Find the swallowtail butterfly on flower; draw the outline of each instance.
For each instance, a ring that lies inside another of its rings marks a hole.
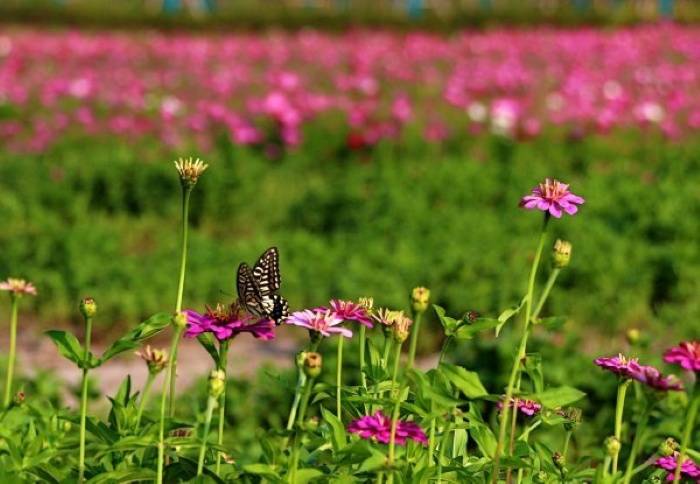
[[[264,252],[252,268],[245,263],[239,265],[237,273],[237,290],[240,303],[252,314],[258,317],[267,317],[275,321],[279,325],[288,315],[288,303],[286,299],[277,293],[280,287],[279,255],[276,247],[271,247]]]

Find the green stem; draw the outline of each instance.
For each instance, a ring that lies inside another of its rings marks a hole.
[[[555,282],[561,270],[560,268],[554,268],[551,273],[546,283],[541,296],[535,308],[531,317],[531,322],[535,323],[544,305]]]
[[[398,342],[395,346],[394,364],[393,367],[391,385],[391,395],[394,401],[394,405],[391,418],[391,428],[387,463],[387,466],[390,468],[390,472],[387,479],[387,484],[391,484],[393,481],[393,472],[391,469],[393,466],[395,457],[395,445],[396,431],[398,422],[400,406],[400,386],[397,386],[398,371],[400,363],[401,350],[402,344]]]
[[[394,339],[390,336],[386,336],[385,339],[383,355],[382,362],[382,368],[386,369],[389,363],[390,357],[390,353],[395,344]],[[375,390],[379,398],[382,398],[384,394],[384,391],[379,392],[379,381],[377,381],[375,386]]]
[[[291,460],[292,460],[290,468],[288,483],[293,484],[296,482],[296,475],[298,466],[299,456],[300,436],[309,402],[312,388],[315,378],[309,378],[306,382],[297,419],[296,427],[297,427],[294,438]]]
[[[636,458],[641,446],[648,421],[650,412],[649,404],[647,403],[641,415],[635,434],[630,454],[627,463],[627,468],[623,480],[623,484],[629,484],[631,480]]]
[[[183,186],[182,207],[182,227],[181,254],[177,296],[175,308],[175,313],[178,314],[182,311],[182,305],[185,281],[188,241],[188,224],[189,204],[191,192],[191,188]],[[168,414],[171,418],[174,414],[174,405],[176,394],[175,384],[177,371],[178,341],[171,351],[172,372],[171,370],[168,375],[168,387],[170,395],[168,406]]]
[[[500,466],[500,458],[503,451],[505,441],[508,418],[510,407],[507,403],[511,400],[516,380],[521,364],[522,360],[525,356],[529,331],[529,324],[531,317],[533,295],[536,276],[540,261],[547,232],[547,228],[549,217],[545,215],[544,221],[537,248],[529,276],[525,307],[525,311],[521,339],[515,359],[513,363],[504,400],[505,404],[501,413],[499,421],[499,435],[496,448],[493,459],[492,483],[497,483]]]
[[[202,438],[199,455],[198,462],[197,473],[197,477],[202,475],[207,444],[214,407],[216,406],[216,398],[210,396],[208,397],[207,406],[205,420],[204,432]]]
[[[566,461],[570,442],[573,432],[573,430],[567,430],[565,436],[565,438],[562,453],[562,457],[564,461],[565,463]]]
[[[627,389],[631,382],[631,380],[623,380],[618,386],[614,428],[614,436],[618,443],[621,443],[621,435],[625,402]],[[612,473],[614,476],[618,469],[619,447],[612,458]]]
[[[298,407],[301,400],[302,394],[302,390],[304,389],[306,381],[306,376],[300,367],[298,370],[298,376],[294,399],[288,418],[287,426],[287,430],[290,431],[293,429]]]
[[[682,437],[680,453],[677,460],[677,464],[674,475],[674,484],[680,482],[681,468],[686,456],[687,449],[689,445],[692,432],[700,404],[700,391],[696,387],[688,412]]]
[[[343,354],[344,338],[341,334],[338,337],[337,355],[336,378],[336,415],[338,419],[342,422],[342,405],[341,401],[342,391],[342,374]]]
[[[159,430],[158,456],[157,465],[157,475],[156,480],[157,484],[162,484],[163,480],[164,457],[165,451],[165,425],[166,413],[169,391],[170,374],[174,371],[174,358],[171,357],[168,362],[166,373],[164,377],[161,398]],[[183,328],[176,328],[173,334],[170,349],[170,354],[173,355],[179,341]]]
[[[18,297],[12,293],[11,298],[10,338],[10,347],[9,351],[4,400],[3,408],[8,408],[12,399],[12,390],[14,370],[16,355],[16,342],[18,318]]]
[[[363,389],[365,393],[365,399],[367,392],[367,380],[365,372],[365,368],[366,364],[365,360],[366,344],[366,326],[361,323],[359,331],[359,339],[360,347],[359,356],[360,374],[361,384]],[[368,403],[364,403],[365,414],[369,414],[369,408],[367,404]]]
[[[223,444],[225,426],[226,386],[227,380],[225,377],[223,391],[219,399],[219,415],[218,428],[217,443],[220,448]],[[219,370],[224,371],[225,376],[227,373],[227,368],[229,340],[225,340],[220,343],[220,353]],[[216,459],[216,466],[215,471],[217,475],[220,474],[221,466],[221,452],[217,450]]]
[[[82,382],[81,396],[80,417],[79,455],[79,477],[78,482],[84,482],[85,466],[86,427],[88,388],[88,365],[91,354],[90,355],[92,324],[92,317],[85,317],[85,323],[86,323],[83,361]]]
[[[417,346],[417,343],[420,330],[421,323],[422,321],[423,311],[420,311],[415,314],[413,327],[411,332],[411,336],[408,359],[407,368],[409,369],[413,368]]]
[[[155,378],[155,374],[149,371],[141,396],[138,409],[135,427],[136,432],[138,432],[143,412],[145,408],[150,392],[153,383]]]
[[[447,353],[447,351],[453,340],[453,336],[448,336],[445,340],[442,346],[438,362],[438,366],[442,363],[443,363],[445,357]]]
[[[434,453],[436,449],[436,418],[432,417],[429,434],[429,446],[428,444],[429,452],[429,459],[428,466],[430,467],[434,466]],[[452,336],[448,336],[443,343],[439,357],[438,364],[438,368],[443,361],[449,347],[452,341]],[[431,413],[434,412],[434,403],[431,399]]]

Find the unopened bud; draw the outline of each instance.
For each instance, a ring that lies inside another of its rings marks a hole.
[[[658,453],[663,456],[669,456],[673,455],[678,448],[678,444],[673,438],[669,437],[660,444],[658,449]]]
[[[554,267],[560,269],[565,267],[569,265],[570,260],[571,256],[572,246],[570,242],[559,239],[558,238],[554,245],[553,254],[553,263]]]
[[[322,357],[319,353],[313,352],[306,352],[304,356],[303,367],[305,375],[310,378],[315,378],[319,376],[322,370]]]
[[[612,457],[616,456],[620,452],[621,445],[620,441],[614,436],[611,436],[605,439],[605,449],[608,455]]]
[[[392,326],[391,327],[392,331],[392,335],[395,341],[399,343],[403,343],[408,337],[410,333],[410,327],[412,324],[412,320],[406,316],[401,310],[396,317]]]
[[[641,337],[641,333],[639,329],[635,328],[630,328],[626,333],[626,338],[628,342],[631,346],[633,346],[639,343]]]
[[[72,428],[72,424],[70,421],[64,420],[62,426],[62,430],[67,433],[68,432],[70,432]]]
[[[572,431],[576,429],[580,424],[582,420],[582,409],[574,407],[569,407],[562,411],[561,415],[568,420],[564,424],[564,428],[568,431]]]
[[[181,330],[186,328],[187,324],[187,318],[185,314],[186,313],[180,312],[179,313],[175,313],[172,318],[171,322],[174,327]]]
[[[96,303],[94,299],[90,297],[86,297],[80,302],[80,306],[79,308],[82,315],[85,319],[92,318],[96,315],[97,311],[97,307]]]
[[[552,456],[552,460],[555,465],[562,470],[565,466],[565,460],[563,456],[560,452],[554,452]]]
[[[168,357],[166,351],[152,348],[150,345],[146,345],[141,351],[136,352],[136,355],[140,357],[147,364],[149,372],[153,375],[160,373],[166,366],[168,362]]]
[[[533,477],[533,482],[534,482],[538,484],[543,484],[547,482],[548,474],[544,471],[538,471]]]
[[[225,389],[225,380],[226,376],[224,370],[213,370],[210,374],[208,382],[208,386],[209,396],[217,400],[223,393]]]
[[[424,287],[417,287],[412,290],[411,296],[411,300],[412,308],[415,313],[421,313],[425,312],[428,308],[430,299],[430,290]]]
[[[305,427],[306,430],[311,431],[318,429],[320,422],[319,418],[315,416],[306,420]]]
[[[15,394],[14,399],[14,404],[18,406],[19,406],[24,403],[25,399],[25,393],[22,391],[20,391]]]

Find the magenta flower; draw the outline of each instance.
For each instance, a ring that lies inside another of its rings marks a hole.
[[[678,463],[679,453],[675,452],[674,455],[661,457],[656,460],[654,464],[657,467],[668,471],[666,479],[668,481],[673,481],[676,468]],[[700,468],[691,458],[686,458],[681,465],[681,478],[686,477],[696,480],[696,482],[700,482]]]
[[[270,340],[275,338],[275,324],[273,320],[266,318],[251,322],[252,318],[247,314],[240,311],[236,304],[229,307],[219,305],[214,309],[210,308],[203,314],[190,310],[184,310],[187,320],[187,328],[185,334],[189,339],[206,332],[211,332],[220,341],[228,340],[243,332],[250,332],[256,339]]]
[[[332,315],[340,319],[346,321],[354,321],[364,325],[370,328],[374,327],[370,316],[365,308],[359,304],[352,301],[348,301],[335,299],[330,302]],[[320,309],[325,310],[325,308],[321,308]]]
[[[526,196],[521,199],[519,206],[529,210],[536,209],[547,212],[556,218],[560,218],[563,212],[573,215],[579,210],[577,205],[584,204],[584,199],[574,194],[569,191],[569,185],[560,182],[556,180],[547,178],[544,182],[540,184],[532,190],[532,194]]]
[[[642,366],[640,371],[631,374],[632,378],[648,386],[653,389],[661,391],[679,391],[683,390],[683,384],[673,375],[664,376],[659,370],[651,366]]]
[[[391,435],[391,419],[378,410],[375,414],[361,417],[355,420],[348,425],[348,431],[357,434],[364,439],[371,439],[381,443],[389,444]],[[426,434],[416,422],[398,421],[397,424],[395,438],[395,443],[399,445],[405,445],[406,441],[410,439],[427,446],[428,440]]]
[[[320,310],[306,310],[294,312],[286,319],[285,323],[307,328],[312,331],[316,331],[322,335],[328,337],[335,333],[348,338],[352,337],[352,331],[339,325],[342,324],[343,320],[334,315],[330,310]]]
[[[684,369],[689,371],[700,372],[700,341],[691,341],[687,342],[682,342],[676,347],[671,348],[664,353],[664,360],[668,363],[680,365]]]
[[[634,374],[641,372],[642,367],[636,358],[628,358],[621,354],[617,356],[611,357],[604,357],[598,358],[594,361],[597,366],[617,374],[625,378],[632,379]]]
[[[542,408],[540,404],[532,400],[516,398],[511,398],[509,405],[509,408],[513,408],[513,402],[517,400],[517,408],[521,413],[530,417],[534,415],[539,412]],[[498,402],[497,407],[499,411],[502,410],[504,405],[503,400]]]

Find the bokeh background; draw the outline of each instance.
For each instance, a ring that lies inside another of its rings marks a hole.
[[[473,310],[490,316],[520,300],[541,217],[517,208],[518,199],[546,176],[559,177],[587,200],[579,215],[555,222],[553,235],[573,241],[573,265],[563,273],[546,312],[569,316],[563,333],[591,352],[618,347],[627,329],[640,328],[659,348],[700,331],[700,139],[700,5],[691,1],[437,1],[225,1],[3,1],[0,14],[0,275],[19,275],[35,282],[42,296],[27,301],[41,329],[76,319],[76,300],[89,293],[100,302],[103,328],[122,329],[173,303],[178,264],[179,188],[172,160],[182,156],[201,157],[211,165],[193,195],[191,251],[185,301],[193,307],[233,297],[236,265],[243,260],[250,262],[270,244],[280,247],[284,294],[295,308],[317,306],[332,297],[353,298],[370,295],[380,304],[404,308],[410,288],[425,284],[451,315]],[[437,337],[422,342],[429,352]]]

